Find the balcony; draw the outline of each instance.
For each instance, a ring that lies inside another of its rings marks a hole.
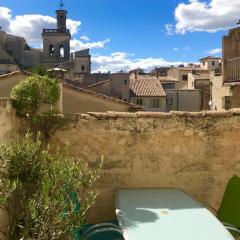
[[[225,83],[229,83],[240,82],[240,57],[238,58],[228,59],[226,63],[227,67],[226,69],[225,67]]]

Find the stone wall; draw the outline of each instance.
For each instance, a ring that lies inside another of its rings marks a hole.
[[[57,145],[69,144],[72,155],[78,158],[85,159],[92,167],[97,166],[102,154],[105,160],[101,178],[97,186],[99,193],[97,204],[89,216],[96,221],[106,220],[114,216],[115,190],[119,188],[178,188],[182,189],[203,203],[218,208],[228,181],[234,174],[240,174],[240,110],[232,110],[228,112],[211,112],[193,113],[173,112],[169,114],[163,113],[106,113],[75,115],[72,123],[57,131],[50,141],[54,149]]]
[[[18,130],[20,126],[20,121],[16,116],[15,109],[14,111],[11,105],[11,102],[6,97],[5,99],[1,98],[0,101],[0,144],[5,143],[7,143],[11,141],[17,136]]]
[[[240,175],[240,109],[226,112],[212,112],[190,113],[179,112],[163,113],[118,113],[110,112],[73,115],[71,123],[58,130],[51,139],[50,143],[53,149],[68,143],[70,147],[69,151],[74,156],[89,162],[90,167],[95,167],[99,164],[102,154],[105,159],[100,181],[96,184],[100,193],[95,208],[91,211],[89,219],[96,221],[106,220],[114,216],[115,191],[119,188],[180,188],[205,204],[218,208],[228,181],[234,174]],[[20,123],[11,107],[9,100],[3,98],[0,102],[0,143],[8,142],[16,137]],[[0,219],[5,220],[1,214]]]
[[[13,110],[10,102],[9,99],[0,99],[0,144],[7,143],[11,141],[16,138],[19,126],[20,126],[20,121],[16,117],[15,111]],[[2,210],[0,210],[0,225],[2,229],[3,230],[8,224],[8,217],[6,212]],[[4,239],[3,236],[2,236],[0,232],[0,239]]]

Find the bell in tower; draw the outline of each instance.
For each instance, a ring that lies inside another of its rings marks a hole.
[[[68,61],[70,60],[70,45],[71,35],[69,29],[68,30],[66,25],[67,17],[67,12],[64,8],[64,5],[62,0],[61,0],[59,6],[57,11],[56,9],[57,19],[57,28],[55,29],[43,29],[42,38],[43,36],[43,53],[41,62],[45,64],[56,64]]]

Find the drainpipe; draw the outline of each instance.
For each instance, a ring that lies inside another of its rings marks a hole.
[[[177,112],[179,109],[179,92],[177,90]]]

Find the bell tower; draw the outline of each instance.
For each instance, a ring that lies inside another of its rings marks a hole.
[[[56,12],[57,24],[56,29],[43,29],[42,38],[43,36],[43,53],[41,58],[41,62],[43,63],[52,65],[68,61],[70,60],[70,45],[71,35],[69,29],[67,29],[67,12],[64,8],[63,0],[60,0],[59,6]]]
[[[67,16],[67,12],[64,8],[64,5],[63,0],[60,0],[59,7],[57,11],[56,9],[57,19],[57,29],[60,31],[66,31],[66,24]]]

